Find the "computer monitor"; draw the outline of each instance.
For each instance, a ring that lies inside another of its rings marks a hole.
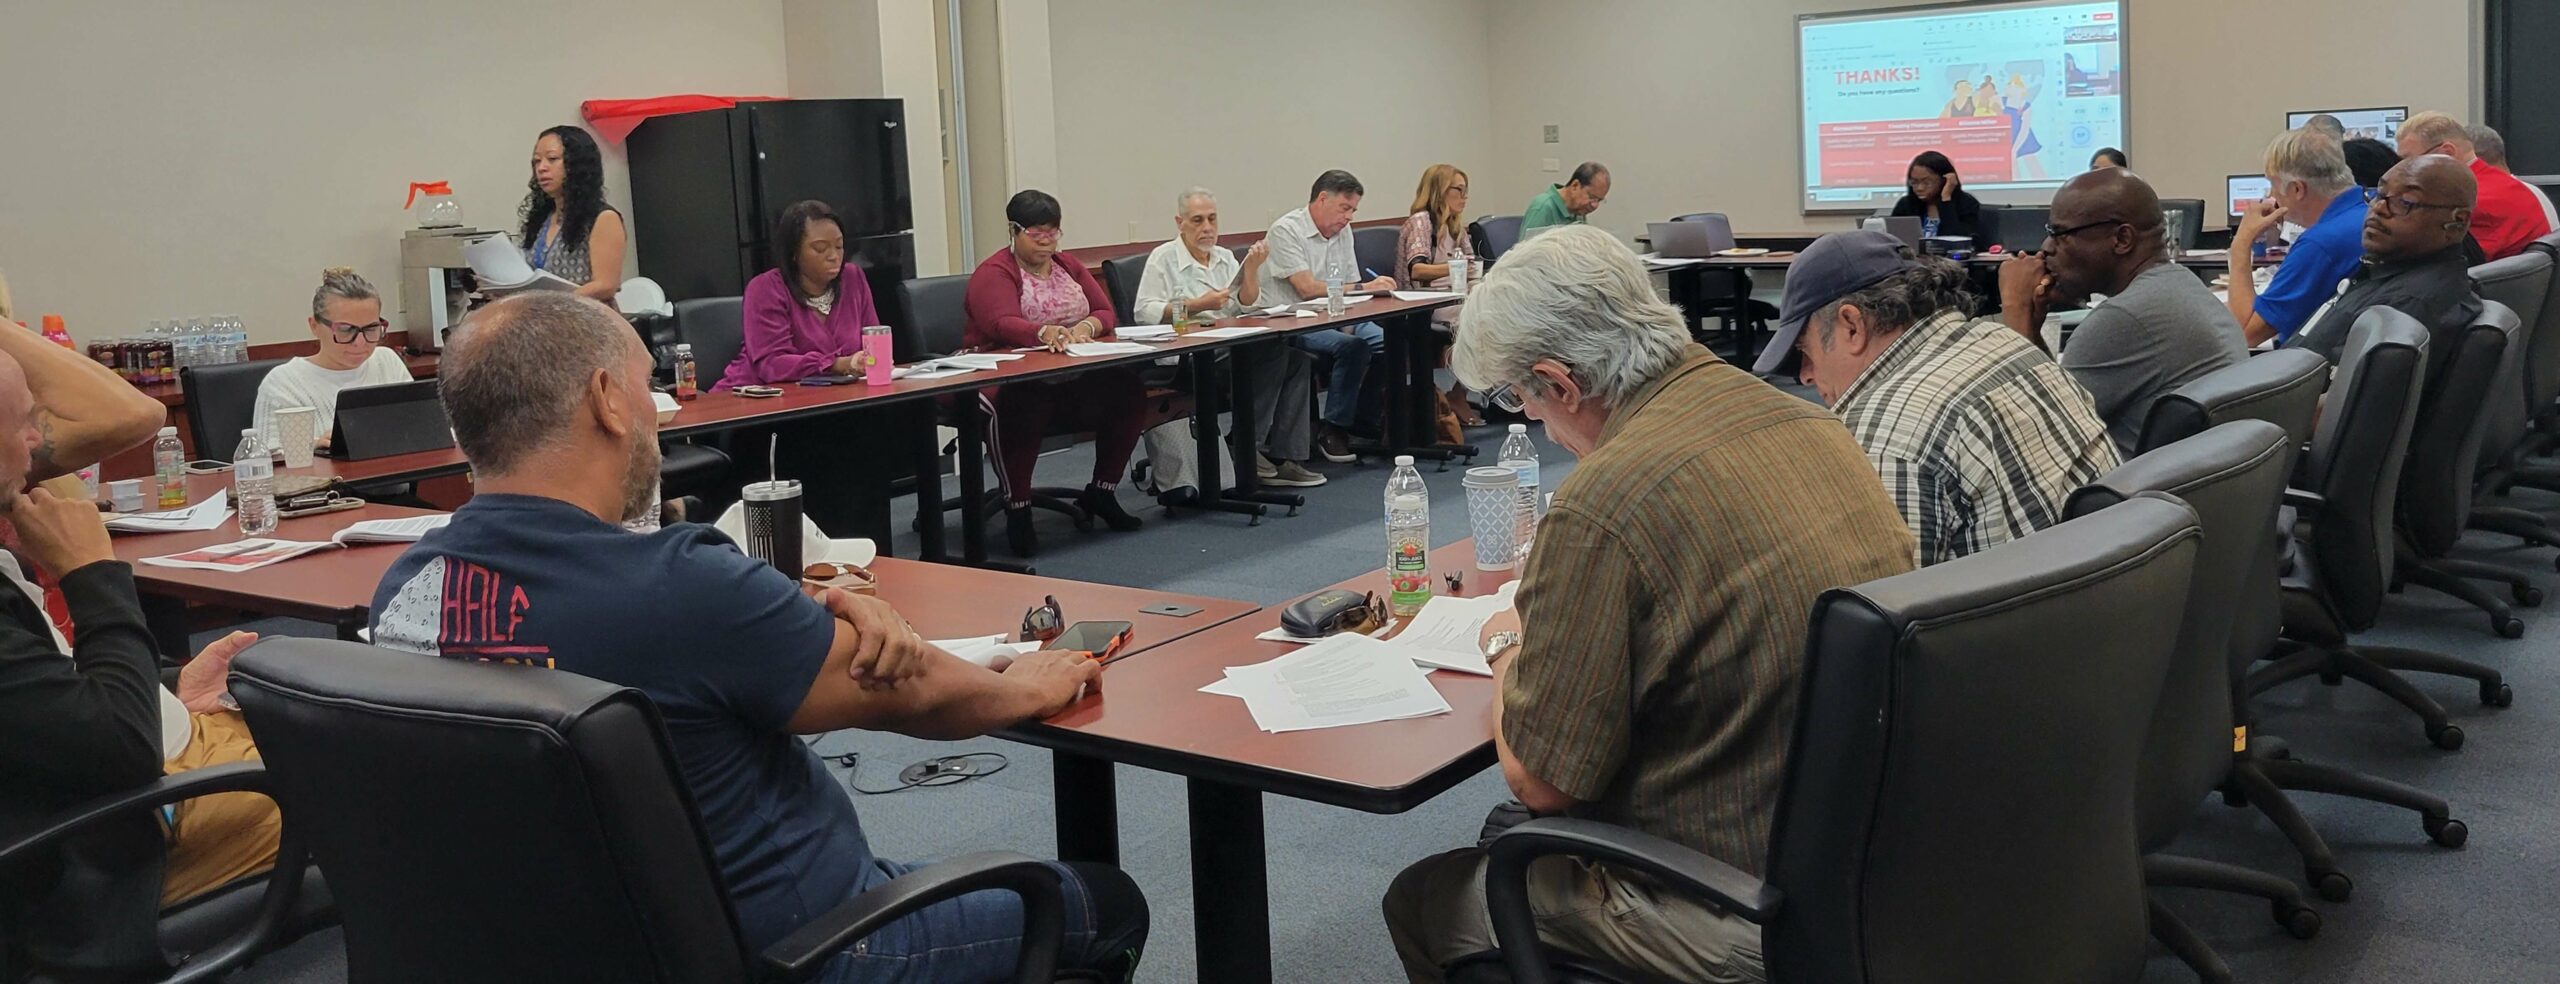
[[[2394,143],[2399,126],[2407,119],[2409,112],[2407,106],[2301,111],[2288,112],[2286,119],[2287,130],[2302,127],[2312,116],[2325,114],[2337,118],[2345,130],[2347,138],[2367,137],[2389,144]]]
[[[2262,174],[2233,174],[2226,177],[2227,215],[2234,218],[2240,217],[2260,199],[2265,197],[2271,190],[2269,179]]]

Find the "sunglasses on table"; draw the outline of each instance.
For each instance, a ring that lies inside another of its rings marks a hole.
[[[378,319],[370,323],[362,325],[335,322],[328,325],[332,338],[339,343],[351,343],[360,335],[369,341],[380,341],[385,335],[388,329],[387,319]]]
[[[1020,625],[1020,641],[1037,641],[1044,644],[1053,641],[1063,634],[1067,624],[1061,607],[1055,596],[1044,596],[1044,603],[1027,610]]]

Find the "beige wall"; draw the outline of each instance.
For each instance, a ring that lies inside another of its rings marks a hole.
[[[945,192],[939,58],[933,19],[940,0],[781,0],[789,94],[792,98],[897,98],[905,100],[911,206],[918,276],[936,276],[950,272],[948,221],[944,209]]]
[[[525,188],[527,156],[537,130],[577,120],[580,100],[685,93],[785,95],[782,12],[777,0],[636,0],[523,3],[500,0],[453,0],[431,7],[331,0],[213,3],[137,0],[117,3],[10,4],[0,54],[0,257],[23,311],[64,313],[79,337],[136,331],[152,318],[238,312],[258,342],[303,338],[309,296],[323,267],[351,264],[388,293],[396,282],[397,238],[415,222],[399,208],[410,180],[450,179],[471,224],[509,225]],[[606,149],[609,197],[628,203],[619,150]]]
[[[1743,232],[1846,228],[1847,218],[1800,215],[1792,24],[1799,12],[1870,8],[1886,0],[1804,0],[1702,3],[1685,0],[1485,0],[1491,11],[1491,158],[1474,171],[1477,214],[1517,213],[1553,177],[1538,170],[1539,158],[1599,159],[1613,168],[1613,194],[1593,221],[1621,235],[1640,235],[1645,223],[1688,211],[1723,210]],[[2165,196],[2220,199],[2223,175],[2251,170],[2288,109],[2399,104],[2470,113],[2476,61],[2469,0],[2132,0],[2128,8],[2133,163]],[[1541,144],[1540,125],[1561,125],[1561,143]]]
[[[1217,190],[1227,232],[1261,229],[1280,213],[1304,204],[1309,183],[1324,169],[1345,168],[1369,189],[1360,218],[1401,216],[1424,166],[1445,161],[1471,169],[1489,163],[1492,111],[1483,86],[1491,70],[1484,0],[1301,0],[1282,6],[1256,0],[1075,0],[1053,5],[1049,19],[1055,106],[1056,188],[1066,214],[1065,239],[1077,245],[1170,237],[1174,195],[1194,184]]]

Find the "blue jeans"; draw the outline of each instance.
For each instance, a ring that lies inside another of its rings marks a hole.
[[[1327,423],[1346,430],[1355,426],[1376,429],[1381,417],[1378,401],[1369,398],[1366,376],[1372,361],[1384,357],[1386,332],[1373,322],[1362,322],[1343,329],[1311,331],[1289,336],[1292,344],[1330,362],[1326,401],[1320,417]]]
[[[889,924],[832,960],[817,979],[832,984],[917,984],[951,981],[996,981],[1009,979],[1019,952],[1023,911],[1018,897],[1008,891],[992,890],[963,895],[928,907]],[[1124,982],[1136,964],[1147,933],[1149,913],[1135,883],[1116,868],[1097,864],[1050,862],[1060,872],[1065,901],[1065,933],[1059,969],[1101,971],[1107,981]],[[922,865],[874,860],[875,876],[864,880],[866,890]]]

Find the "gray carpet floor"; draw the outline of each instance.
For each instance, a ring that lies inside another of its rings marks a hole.
[[[2306,943],[2282,934],[2260,903],[2205,892],[2169,892],[2166,900],[2221,952],[2244,982],[2396,983],[2560,980],[2560,878],[2560,782],[2555,782],[2549,749],[2560,746],[2560,607],[2522,613],[2529,631],[2521,642],[2492,637],[2478,612],[2414,587],[2392,601],[2370,639],[2463,655],[2502,668],[2517,691],[2514,708],[2482,709],[2467,682],[2422,681],[2470,734],[2466,748],[2448,754],[2427,744],[2414,718],[2369,689],[2298,682],[2263,698],[2262,732],[2287,737],[2301,756],[2416,784],[2447,797],[2471,833],[2465,850],[2444,850],[2426,839],[2414,814],[2363,802],[2299,793],[2295,800],[2328,837],[2357,888],[2349,903],[2313,902],[2326,919],[2322,935]],[[1122,496],[1149,524],[1136,534],[1078,533],[1057,517],[1043,517],[1040,574],[1278,604],[1384,563],[1380,499],[1387,468],[1375,461],[1321,467],[1332,483],[1308,492],[1307,508],[1248,527],[1245,517],[1187,512],[1170,519],[1126,489]],[[1368,982],[1400,979],[1376,905],[1392,876],[1410,861],[1469,842],[1488,807],[1508,795],[1490,769],[1408,814],[1383,817],[1276,797],[1266,800],[1275,977],[1286,982]],[[820,740],[824,753],[861,752],[860,785],[881,789],[905,763],[959,751],[1000,751],[1012,764],[999,774],[960,786],[856,797],[873,846],[882,856],[911,860],[997,847],[1044,855],[1054,852],[1048,753],[997,739],[941,743],[847,731]],[[1123,863],[1150,898],[1154,921],[1143,981],[1196,981],[1183,783],[1162,773],[1119,769]],[[2299,861],[2281,836],[2254,812],[2214,804],[2203,806],[2179,850],[2299,879]],[[346,979],[339,937],[333,930],[313,936],[235,976],[243,984],[319,984]],[[1436,472],[1427,465],[1438,544],[1464,537],[1459,468]],[[2512,549],[2503,538],[2474,535],[2465,553],[2514,564],[2555,584],[2550,551]],[[1040,463],[1043,482],[1068,485],[1084,476],[1091,459],[1067,450]],[[2148,964],[2145,984],[2192,981],[2184,967],[2162,952]],[[1542,459],[1552,487],[1571,468],[1571,456],[1548,444]],[[249,627],[271,632],[326,634],[317,626],[270,620]],[[2518,503],[2560,512],[2560,497],[2523,492]],[[1498,427],[1470,435],[1489,454],[1501,439]]]

